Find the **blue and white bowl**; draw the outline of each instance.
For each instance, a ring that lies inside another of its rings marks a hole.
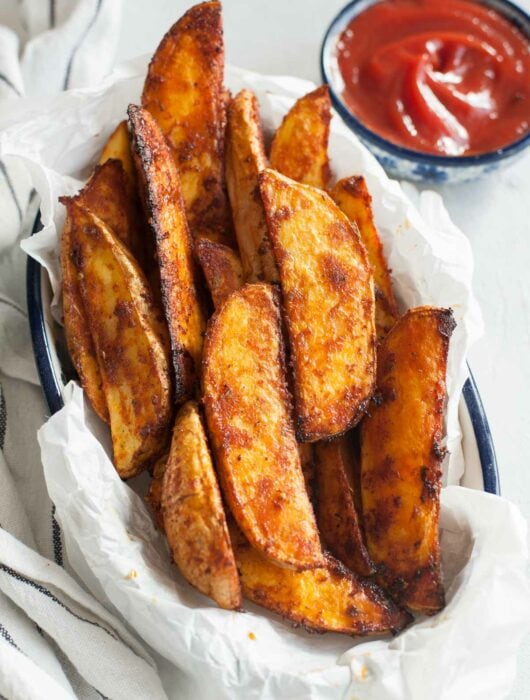
[[[336,50],[339,37],[352,19],[380,0],[352,0],[333,20],[324,37],[321,50],[321,71],[323,81],[328,84],[333,105],[345,122],[356,134],[363,143],[376,157],[391,176],[416,181],[440,183],[454,183],[472,180],[497,170],[501,167],[517,159],[530,144],[530,133],[517,141],[494,151],[476,155],[462,156],[444,156],[423,153],[394,144],[370,130],[354,116],[342,98],[342,78],[338,67]],[[514,24],[530,42],[530,15],[522,9],[508,0],[474,0],[495,10]]]

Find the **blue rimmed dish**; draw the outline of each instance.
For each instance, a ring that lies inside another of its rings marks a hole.
[[[41,265],[32,258],[28,258],[27,267],[27,301],[30,330],[38,373],[43,391],[50,413],[53,414],[63,407],[65,386],[70,379],[75,378],[75,373],[69,360],[62,333],[50,312],[52,295],[48,278]],[[460,412],[460,418],[463,429],[463,447],[466,461],[478,465],[477,473],[467,473],[463,484],[494,494],[500,495],[500,485],[496,457],[491,433],[476,384],[471,373],[464,386]],[[40,217],[35,222],[34,233],[40,230]]]
[[[328,84],[333,105],[344,121],[374,155],[391,176],[411,180],[443,184],[469,181],[495,171],[520,157],[530,144],[530,132],[520,139],[499,149],[490,152],[465,156],[445,156],[424,153],[400,146],[389,141],[366,127],[351,111],[342,97],[342,79],[337,61],[337,43],[342,33],[353,18],[380,0],[353,0],[345,6],[333,20],[326,32],[321,46],[320,63],[323,82]],[[494,10],[514,24],[521,33],[530,41],[530,15],[523,9],[508,0],[473,0]]]

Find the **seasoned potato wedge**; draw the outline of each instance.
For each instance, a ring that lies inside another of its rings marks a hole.
[[[328,145],[331,108],[328,86],[323,85],[298,100],[284,118],[273,139],[270,154],[270,164],[272,168],[298,182],[322,189],[326,187],[329,177]]]
[[[211,458],[204,429],[197,404],[189,401],[180,410],[175,424],[169,457],[163,479],[161,501],[165,530],[174,560],[184,577],[200,591],[217,602],[220,607],[227,609],[237,609],[241,607],[241,588],[218,484]]]
[[[145,252],[144,233],[140,208],[136,193],[120,161],[111,158],[97,167],[87,184],[75,198],[80,207],[89,210],[112,230],[113,234],[123,242],[144,270]]]
[[[78,273],[83,304],[91,333],[96,349],[109,414],[115,467],[122,478],[134,476],[157,457],[166,446],[172,413],[172,394],[168,359],[153,319],[155,313],[149,288],[142,272],[126,248],[104,223],[87,210],[82,209],[71,199],[66,205],[73,224],[72,232],[72,258]]]
[[[155,523],[158,528],[161,532],[165,532],[161,501],[162,497],[162,488],[164,476],[169,456],[168,452],[164,452],[156,461],[153,467],[152,474],[152,479],[150,483],[149,488],[145,496],[145,500],[152,512]]]
[[[225,299],[234,291],[242,286],[244,280],[241,262],[236,252],[227,246],[213,242],[208,239],[201,239],[195,243],[195,252],[204,274],[212,299],[215,308],[219,308]]]
[[[220,2],[203,2],[193,7],[175,23],[162,40],[150,63],[142,97],[142,106],[153,115],[170,144],[181,178],[183,195],[191,232],[195,238],[206,237],[218,242],[231,244],[229,213],[224,188],[224,137],[226,117],[225,95],[223,85],[224,51]]]
[[[398,608],[374,583],[362,580],[346,569],[335,559],[326,554],[322,567],[299,572],[279,567],[270,562],[238,533],[232,533],[232,539],[244,597],[310,630],[340,632],[352,635],[366,635],[400,631],[411,621],[410,616]]]
[[[210,322],[205,343],[203,363],[203,391],[207,422],[224,495],[238,524],[250,542],[270,559],[280,564],[299,569],[317,566],[323,560],[312,507],[307,496],[290,414],[289,396],[285,380],[284,354],[281,333],[281,322],[277,294],[273,288],[264,284],[250,284],[233,293],[226,301]]]
[[[364,243],[373,272],[374,277],[376,312],[376,325],[377,335],[379,342],[386,335],[395,323],[399,315],[397,304],[393,291],[390,273],[385,260],[382,244],[375,226],[371,204],[372,200],[367,188],[365,180],[362,176],[354,176],[338,181],[330,192],[332,198],[349,219],[357,225],[361,239]]]
[[[443,414],[446,395],[445,380],[449,339],[455,326],[451,310],[428,307],[420,307],[409,311],[398,321],[379,347],[377,381],[377,398],[362,424],[361,435],[361,481],[364,524],[369,552],[376,565],[381,582],[396,600],[411,610],[427,614],[434,614],[444,606],[444,592],[441,579],[438,524],[441,478]]]
[[[105,422],[109,423],[109,414],[103,387],[103,381],[99,366],[95,346],[93,342],[83,304],[77,271],[72,258],[73,249],[72,234],[74,212],[69,211],[68,202],[66,198],[63,202],[67,207],[66,221],[61,238],[61,249],[60,254],[62,274],[62,294],[64,325],[68,350],[73,364],[76,370],[88,400],[99,417]]]
[[[359,576],[369,576],[375,571],[364,542],[361,524],[354,497],[355,484],[354,475],[356,458],[348,434],[329,441],[322,441],[315,444],[316,463],[315,470],[316,474],[315,505],[318,526],[324,542],[334,556]]]
[[[314,457],[313,445],[309,443],[298,443],[298,448],[301,466],[304,477],[307,492],[311,500],[313,499],[314,483],[315,472]]]
[[[257,100],[254,94],[248,90],[243,90],[231,101],[228,111],[226,155],[226,179],[235,231],[246,281],[261,281],[275,282],[279,280],[269,241],[264,209],[259,192],[258,175],[267,166]]]
[[[260,176],[260,187],[267,217],[269,232],[279,273],[294,375],[294,387],[298,440],[310,442],[340,434],[357,423],[363,414],[375,381],[375,333],[373,280],[365,249],[347,218],[324,192],[294,182],[272,170],[265,170]]]
[[[120,161],[125,172],[131,183],[134,183],[136,177],[132,160],[128,130],[126,120],[120,122],[109,138],[102,151],[99,161],[100,166],[110,159],[115,159]]]
[[[176,380],[175,399],[179,404],[193,394],[202,351],[205,322],[195,286],[195,273],[191,240],[180,189],[179,174],[162,133],[151,115],[144,109],[131,105],[128,110],[133,140],[133,159],[138,174],[147,216],[155,239],[160,273],[160,283],[171,343],[171,351]]]

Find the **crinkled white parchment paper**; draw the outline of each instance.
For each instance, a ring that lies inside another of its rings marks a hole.
[[[341,635],[311,635],[250,604],[245,614],[222,611],[184,582],[170,562],[164,538],[155,530],[142,499],[118,477],[99,438],[104,434],[75,384],[65,389],[66,407],[47,421],[39,434],[47,485],[65,534],[70,563],[94,594],[115,607],[145,641],[184,672],[182,688],[175,688],[175,697],[212,698],[349,698],[377,700],[469,700],[505,696],[514,678],[515,650],[530,624],[530,594],[524,572],[526,553],[525,523],[515,507],[502,499],[453,485],[443,490],[441,527],[447,608],[437,616],[419,622],[395,638],[360,643]],[[457,408],[466,374],[466,350],[481,332],[481,316],[471,291],[472,260],[469,242],[450,221],[439,196],[424,192],[417,210],[336,115],[330,137],[331,166],[336,177],[363,173],[373,198],[375,215],[403,309],[425,303],[452,307],[458,324],[451,342],[448,375],[447,445],[451,454],[444,469],[447,483],[457,484],[464,470]],[[47,268],[56,297],[59,290],[58,237],[65,216],[57,196],[75,192],[88,176],[108,135],[125,114],[127,103],[138,102],[147,60],[143,58],[122,67],[97,91],[77,90],[35,103],[25,101],[7,120],[0,118],[0,156],[23,158],[41,198],[43,231],[24,243],[24,248]],[[245,86],[257,92],[266,132],[270,133],[296,98],[314,86],[299,79],[267,77],[229,67],[225,81],[233,93]]]

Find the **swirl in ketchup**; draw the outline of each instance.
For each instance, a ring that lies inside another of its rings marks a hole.
[[[382,0],[354,17],[342,34],[337,45],[337,60],[344,83],[343,98],[351,111],[367,128],[396,144],[418,151],[451,156],[478,154],[498,149],[522,138],[530,131],[530,43],[512,23],[484,5],[468,0]]]

